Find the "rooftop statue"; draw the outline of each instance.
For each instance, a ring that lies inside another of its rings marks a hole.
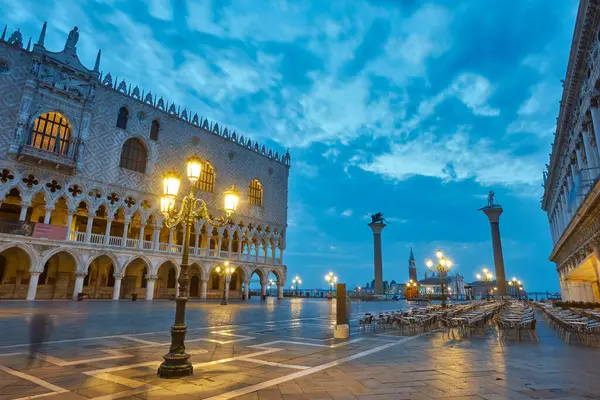
[[[76,45],[79,38],[78,28],[76,25],[69,33],[65,46],[65,50],[69,49],[73,49],[74,50]]]
[[[372,220],[371,223],[387,223],[387,222],[383,216],[383,213],[379,212],[370,216]]]

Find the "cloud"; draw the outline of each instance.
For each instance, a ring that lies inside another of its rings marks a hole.
[[[322,152],[322,156],[328,159],[336,160],[339,156],[340,154],[340,150],[332,147],[333,148],[330,148],[323,153]]]
[[[173,18],[173,11],[171,3],[171,0],[149,0],[148,7],[149,5],[149,12],[151,16],[157,19],[167,21],[171,21]]]
[[[303,161],[295,161],[294,164],[294,168],[297,173],[304,176],[308,178],[314,178],[318,176],[319,174],[319,170],[317,166],[316,165],[307,163]]]
[[[347,209],[343,211],[340,215],[343,217],[351,217],[353,214],[353,210],[351,209]]]
[[[487,139],[473,139],[464,131],[460,131],[454,134],[439,136],[428,133],[419,135],[416,139],[400,143],[393,143],[389,152],[375,156],[370,160],[358,161],[355,165],[364,170],[379,174],[395,181],[403,181],[415,176],[422,176],[438,178],[446,182],[472,179],[476,182],[486,186],[498,184],[507,185],[533,185],[539,182],[539,170],[540,160],[535,157],[522,156],[518,157],[514,155],[507,149],[498,149],[494,147],[492,142]]]

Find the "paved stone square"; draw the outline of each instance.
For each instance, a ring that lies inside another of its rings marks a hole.
[[[158,379],[155,372],[170,344],[169,328],[173,319],[174,302],[121,302],[99,301],[69,302],[0,302],[0,400],[46,398],[71,399],[400,399],[600,399],[600,372],[597,362],[600,350],[575,343],[566,346],[542,319],[538,319],[539,343],[514,338],[502,343],[493,329],[462,339],[450,338],[443,332],[403,335],[396,331],[357,332],[354,320],[350,340],[342,341],[332,339],[334,303],[323,300],[296,299],[279,301],[271,299],[265,302],[256,301],[233,303],[225,307],[213,302],[189,302],[187,344],[194,365],[194,376],[173,380]],[[54,327],[50,336],[41,346],[30,349],[28,321],[38,311],[52,315]],[[403,302],[361,303],[360,312],[406,307]],[[353,304],[353,313],[359,312],[359,304]]]

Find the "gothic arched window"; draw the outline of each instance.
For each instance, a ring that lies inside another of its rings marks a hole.
[[[144,145],[139,139],[131,138],[126,141],[123,146],[122,151],[120,162],[120,167],[142,173],[145,173],[146,165],[147,153],[146,149]]]
[[[175,288],[176,282],[176,271],[173,267],[169,269],[167,283],[167,288]]]
[[[263,187],[258,179],[255,179],[250,182],[249,189],[249,203],[253,205],[262,206],[263,202]]]
[[[157,142],[159,134],[160,130],[160,124],[158,120],[153,120],[151,126],[150,135],[150,139]]]
[[[127,129],[128,115],[129,113],[127,108],[125,107],[120,107],[116,123],[116,127],[123,129]]]
[[[61,114],[56,112],[49,112],[38,117],[33,124],[29,144],[34,147],[47,151],[63,154],[67,154],[71,135],[71,128],[69,123],[65,117]]]
[[[209,162],[204,162],[202,168],[199,181],[198,179],[197,186],[200,190],[211,193],[214,191],[214,186],[216,178],[215,170]]]
[[[237,273],[233,273],[231,276],[230,285],[230,290],[235,291],[233,290],[237,290]]]

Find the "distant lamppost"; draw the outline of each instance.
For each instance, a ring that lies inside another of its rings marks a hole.
[[[406,297],[410,298],[417,297],[418,293],[418,283],[416,282],[411,279],[408,280],[410,281],[406,283],[405,296]]]
[[[269,292],[268,290],[268,295],[271,296],[271,289],[275,284],[274,280],[270,279],[268,284]]]
[[[333,272],[329,272],[329,274],[325,275],[325,279],[329,284],[329,298],[331,299],[333,296],[333,287],[336,282],[337,284],[338,278]]]
[[[361,296],[362,289],[361,286],[357,286],[357,291],[359,296]]]
[[[515,294],[520,301],[520,292],[522,289],[522,282],[515,277],[514,276],[510,282],[509,280],[509,286],[515,289],[512,290],[517,293]]]
[[[302,282],[299,276],[296,276],[292,281],[293,285],[294,284],[296,293],[296,297],[298,294],[298,285],[302,283]]]
[[[221,217],[213,219],[209,215],[206,203],[201,199],[195,196],[195,184],[200,178],[202,162],[198,157],[192,157],[187,160],[187,177],[190,183],[190,190],[188,195],[183,198],[179,207],[175,207],[181,180],[180,176],[175,172],[169,172],[163,177],[164,193],[160,200],[160,209],[167,227],[171,228],[181,224],[186,226],[182,252],[181,270],[178,281],[179,285],[179,295],[176,299],[175,321],[171,329],[171,345],[167,354],[163,356],[164,360],[158,370],[158,376],[162,378],[176,378],[193,374],[193,367],[185,350],[184,340],[187,330],[185,323],[185,310],[187,299],[188,271],[190,235],[193,225],[197,219],[203,219],[213,226],[224,226],[230,223],[230,217],[236,211],[239,200],[239,194],[233,186],[224,193],[224,208],[227,218]]]
[[[227,305],[226,292],[226,288],[228,284],[227,279],[234,271],[234,269],[229,267],[229,263],[230,262],[226,261],[224,262],[225,268],[224,267],[223,269],[219,266],[215,269],[216,273],[221,276],[223,276],[224,285],[223,290],[221,305]]]
[[[450,271],[453,263],[449,258],[445,257],[441,250],[437,250],[435,254],[437,259],[437,263],[435,263],[430,259],[426,260],[426,265],[430,271],[434,272],[438,270],[440,277],[440,283],[442,303],[442,307],[446,308],[446,300],[444,290],[444,274]]]
[[[484,274],[478,274],[476,275],[477,279],[481,281],[482,279],[485,283],[485,287],[486,299],[489,299],[488,283],[492,281],[494,277],[492,273],[486,268],[483,268],[482,273]]]

